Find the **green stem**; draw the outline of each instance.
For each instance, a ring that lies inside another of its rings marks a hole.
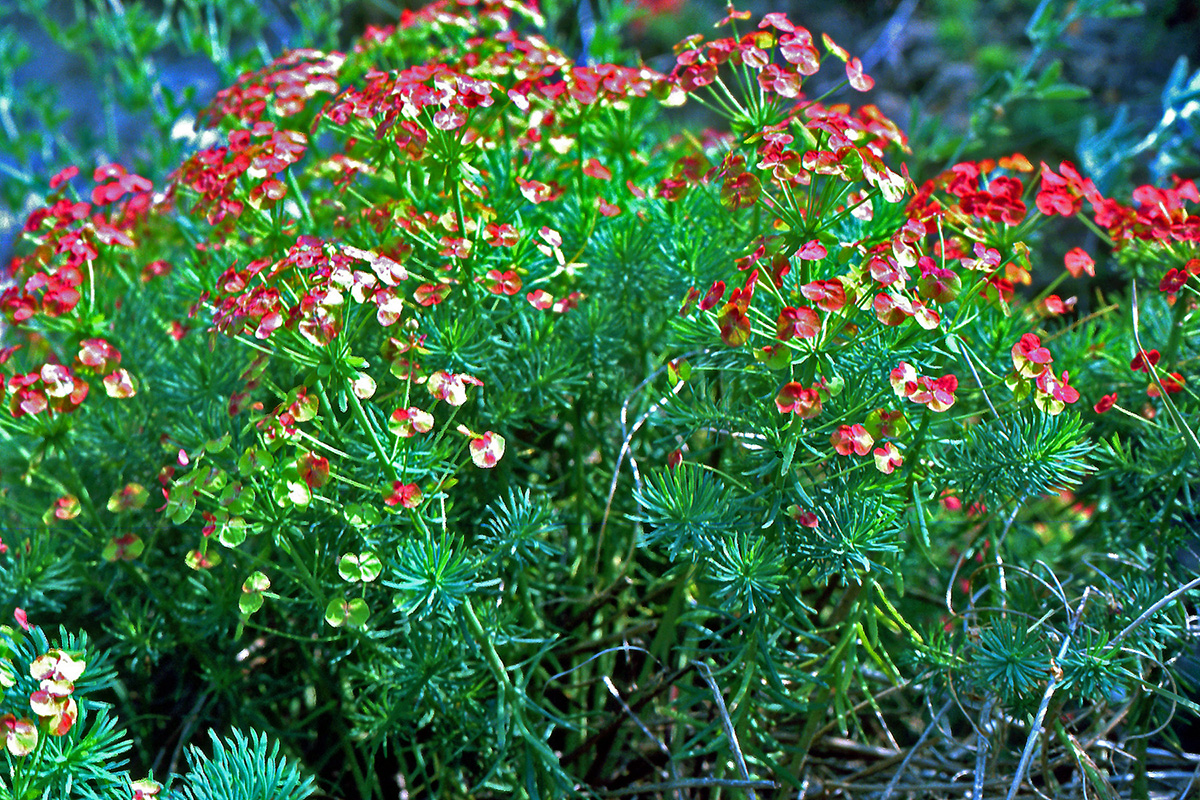
[[[459,259],[459,280],[463,287],[470,305],[474,306],[475,301],[473,281],[470,272],[470,262],[474,254],[474,248],[467,257]],[[452,185],[452,191],[457,219],[459,237],[466,238],[466,216],[460,188],[459,180],[455,179]]]
[[[390,481],[394,481],[398,479],[397,471],[385,452],[373,426],[367,416],[360,400],[354,392],[350,381],[346,379],[344,389],[349,399],[353,415],[361,428],[366,434],[378,460],[383,467]]]
[[[1167,372],[1176,365],[1178,351],[1181,344],[1184,331],[1184,320],[1188,312],[1189,303],[1183,299],[1178,299],[1174,305],[1169,336],[1162,355],[1162,361]]]
[[[733,709],[731,717],[732,725],[740,740],[747,738],[748,733],[745,729],[746,716],[752,704],[745,701],[752,685],[758,681],[757,656],[759,645],[759,631],[754,631],[751,636],[751,641],[742,657],[743,671],[742,679],[730,703]]]
[[[524,714],[523,693],[516,688],[509,677],[507,668],[496,649],[492,640],[483,627],[469,599],[465,599],[463,605],[467,626],[483,653],[485,661],[500,687],[507,706],[510,711],[513,730],[533,752],[537,754],[548,768],[558,765],[558,758],[541,737],[536,736],[530,729]]]
[[[1148,722],[1153,704],[1152,699],[1142,695],[1135,705],[1130,715],[1130,731],[1139,735],[1130,742],[1129,750],[1133,760],[1133,778],[1130,796],[1136,800],[1145,800],[1149,797],[1148,780],[1146,761],[1149,736],[1146,735],[1146,728],[1150,727]]]
[[[74,489],[77,497],[86,512],[99,528],[104,529],[95,504],[91,498],[86,485],[79,474],[71,457],[64,453],[63,463],[74,485]]]
[[[299,571],[299,577],[302,584],[309,590],[314,600],[319,604],[323,603],[325,595],[321,586],[307,566],[300,557],[294,540],[286,526],[280,526],[278,530],[280,537],[283,541],[285,550]]]
[[[677,639],[678,619],[684,608],[686,597],[697,568],[693,565],[683,572],[676,581],[671,595],[658,626],[658,629],[649,649],[651,653],[646,660],[638,680],[638,685],[646,685],[652,672],[661,664],[666,664],[670,649]]]
[[[286,172],[288,185],[294,195],[295,200],[307,225],[312,229],[316,226],[306,199],[301,191],[297,180],[293,170],[289,168]]]
[[[315,385],[315,387],[320,406],[326,418],[336,431],[340,432],[341,426],[335,414],[332,406],[327,396],[323,382],[319,381]]]
[[[828,682],[828,688],[824,693],[824,701],[815,703],[815,709],[833,709],[838,693],[837,671],[842,665],[846,650],[859,641],[860,621],[866,603],[860,603],[862,584],[857,584],[849,587],[827,622],[829,628],[840,628],[843,632],[838,642],[824,658],[825,663],[819,671],[817,677]],[[825,714],[819,711],[810,714],[801,732],[797,752],[799,764],[803,763],[823,724]]]
[[[484,658],[497,681],[500,685],[506,701],[513,704],[518,698],[518,693],[508,676],[507,669],[487,632],[483,627],[469,599],[464,601],[464,611],[468,626],[477,643],[483,652]]]
[[[919,457],[933,417],[927,406],[923,412],[921,422],[916,434],[905,456],[905,463],[908,464],[905,478],[907,487],[910,493],[914,493],[920,489],[916,486],[917,478],[915,471],[919,463]]]
[[[584,449],[582,445],[583,433],[582,429],[583,417],[581,397],[577,397],[572,405],[573,419],[576,434],[571,438],[574,445],[574,462],[572,466],[572,477],[575,511],[575,518],[582,532],[586,517],[585,506],[588,494],[584,466]]]
[[[1034,300],[1032,305],[1036,305],[1050,296],[1059,285],[1070,274],[1063,268],[1052,282],[1043,289]]]

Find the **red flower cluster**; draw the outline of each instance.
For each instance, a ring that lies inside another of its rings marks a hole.
[[[67,367],[56,364],[46,364],[39,371],[25,374],[14,374],[4,382],[0,382],[0,400],[7,396],[9,409],[14,418],[42,413],[49,410],[53,413],[68,413],[78,408],[88,394],[88,384],[72,374]]]
[[[1200,275],[1200,258],[1190,258],[1182,268],[1170,268],[1164,275],[1159,284],[1159,290],[1170,295],[1173,302],[1175,295],[1181,291],[1187,283],[1190,277]]]
[[[108,397],[123,399],[136,395],[136,388],[132,376],[124,369],[118,368],[122,355],[104,339],[87,339],[80,343],[73,367],[54,362],[45,363],[38,370],[27,373],[15,373],[0,382],[0,400],[7,398],[10,413],[15,418],[47,412],[54,414],[70,413],[78,408],[88,396],[89,384],[82,376],[104,374],[102,384]],[[17,345],[0,350],[0,365],[4,364],[21,345]]]
[[[1030,392],[1029,379],[1037,389],[1034,395],[1034,403],[1046,413],[1053,415],[1060,413],[1066,404],[1074,404],[1079,398],[1079,392],[1068,384],[1069,376],[1065,370],[1060,379],[1049,365],[1054,361],[1048,349],[1042,346],[1040,338],[1032,333],[1023,335],[1010,351],[1016,374],[1008,381],[1018,398]]]
[[[954,405],[956,399],[954,394],[958,386],[958,379],[954,374],[948,374],[935,379],[919,375],[914,368],[906,362],[901,362],[890,374],[890,381],[896,395],[926,406],[931,410],[937,412],[946,411]]]
[[[94,181],[111,181],[98,186],[92,193],[97,205],[105,205],[127,198],[111,209],[109,216],[94,212],[94,206],[86,202],[72,200],[65,195],[69,180],[79,173],[77,168],[67,168],[51,179],[52,192],[46,205],[31,212],[22,229],[34,246],[28,255],[14,259],[8,267],[12,280],[0,293],[0,311],[12,324],[19,324],[37,315],[53,318],[72,314],[82,299],[81,290],[86,272],[98,269],[97,261],[103,248],[110,246],[133,248],[131,230],[138,217],[150,204],[150,181],[128,173],[120,165],[111,164],[95,170]]]
[[[1152,349],[1143,353],[1139,352],[1130,362],[1130,369],[1135,372],[1149,372],[1149,367],[1157,364],[1161,357],[1160,352],[1156,349]]]
[[[1130,369],[1135,372],[1143,372],[1150,373],[1153,366],[1157,365],[1161,357],[1160,352],[1156,349],[1152,349],[1143,353],[1139,352],[1130,362]],[[1159,375],[1159,381],[1167,394],[1174,394],[1182,391],[1185,381],[1184,376],[1178,372],[1173,372],[1165,375]],[[1158,385],[1152,382],[1146,387],[1147,395],[1152,398],[1161,395]]]
[[[75,683],[85,671],[85,662],[76,659],[64,651],[52,649],[32,662],[30,669],[31,676],[40,682],[40,688],[30,695],[30,707],[53,736],[63,736],[70,730],[78,715],[78,708],[72,695]]]
[[[1117,250],[1133,240],[1189,243],[1194,245],[1200,241],[1200,218],[1191,214],[1186,204],[1200,203],[1200,192],[1193,181],[1185,181],[1175,177],[1173,187],[1161,188],[1149,185],[1137,187],[1132,194],[1133,205],[1125,205],[1111,199],[1097,197],[1093,202],[1095,223],[1105,229]]]
[[[1161,381],[1163,391],[1168,394],[1175,394],[1183,391],[1184,385],[1186,381],[1185,377],[1179,372],[1174,372],[1169,374],[1160,376],[1159,380]],[[1157,385],[1152,383],[1148,386],[1146,391],[1147,395],[1152,398],[1162,395]]]
[[[345,245],[339,248],[314,237],[301,235],[282,260],[272,263],[260,259],[242,267],[230,266],[218,279],[210,300],[214,307],[214,328],[229,335],[251,334],[256,338],[266,340],[279,328],[289,329],[313,346],[322,346],[333,340],[342,329],[344,305],[348,297],[358,303],[374,305],[376,321],[383,327],[394,325],[400,318],[404,303],[398,286],[409,277],[404,267],[390,256]],[[289,297],[297,297],[296,302],[286,302]]]
[[[822,404],[820,392],[816,384],[810,388],[805,388],[798,382],[792,381],[785,384],[779,391],[775,399],[775,405],[780,413],[796,413],[801,419],[810,419],[820,415]]]
[[[399,505],[403,508],[411,509],[416,508],[420,505],[423,499],[423,493],[417,485],[410,483],[406,484],[396,479],[392,484],[383,501],[385,505],[392,507]]]
[[[1060,174],[1055,173],[1043,162],[1040,166],[1041,181],[1036,198],[1037,208],[1046,216],[1060,215],[1065,216],[1073,216],[1081,210],[1083,200],[1087,199],[1095,208],[1103,199],[1092,181],[1082,177],[1073,164],[1064,161],[1060,165]]]
[[[1014,226],[1023,222],[1028,209],[1021,198],[1024,190],[1023,182],[1012,174],[991,174],[996,164],[990,162],[964,162],[950,168],[950,176],[946,183],[946,192],[959,199],[959,207],[963,213],[977,220],[987,220]],[[1002,163],[1013,171],[1026,172],[1033,169],[1021,154],[1015,154],[1008,159],[1002,159]]]
[[[96,168],[93,178],[97,185],[93,188],[91,196],[93,205],[100,206],[115,202],[128,194],[138,194],[150,191],[152,187],[151,181],[138,175],[127,173],[123,166],[116,164],[110,164]],[[104,179],[111,182],[101,184]]]
[[[752,328],[748,313],[759,271],[754,269],[749,275],[743,287],[734,289],[728,302],[724,304],[716,316],[716,320],[722,340],[730,347],[739,347],[749,340]]]
[[[225,116],[231,116],[244,124],[251,124],[261,121],[269,109],[281,118],[295,116],[303,111],[308,101],[319,94],[337,94],[338,88],[337,75],[346,57],[338,53],[329,54],[314,50],[299,49],[286,52],[263,68],[241,74],[233,85],[218,92],[213,101],[197,117],[203,123],[216,126]]]
[[[285,184],[276,176],[303,157],[307,147],[307,137],[303,132],[276,128],[272,122],[255,122],[251,128],[234,130],[228,134],[228,146],[213,147],[199,152],[184,162],[175,175],[175,181],[198,194],[199,198],[192,208],[192,213],[205,212],[209,223],[215,225],[227,217],[238,218],[244,210],[245,204],[238,196],[244,194],[256,210],[269,209],[285,196],[287,191]],[[248,192],[243,192],[238,180],[245,176],[250,182]]]
[[[847,456],[852,453],[859,456],[868,455],[875,440],[862,424],[857,423],[852,425],[840,425],[830,437],[830,442],[839,455]]]
[[[798,98],[804,77],[814,75],[820,68],[821,57],[808,30],[791,23],[783,13],[766,14],[756,30],[743,35],[740,39],[726,38],[706,42],[698,35],[690,37],[676,47],[676,64],[670,75],[671,83],[683,92],[692,92],[716,82],[719,68],[726,63],[745,67],[756,73],[756,81],[764,93],[790,99]],[[864,74],[859,59],[851,57],[827,36],[822,36],[826,51],[845,63],[847,80],[857,91],[869,91],[874,81]],[[748,18],[750,12],[736,12],[731,9],[728,17],[718,23],[718,27],[736,18]],[[783,63],[776,62],[769,51],[776,48]]]
[[[428,136],[414,120],[427,118],[435,129],[445,131],[455,130],[464,126],[472,109],[490,107],[494,103],[493,92],[496,87],[489,81],[458,73],[444,64],[428,64],[409,68],[399,72],[377,72],[369,75],[364,88],[351,87],[338,96],[321,114],[338,126],[344,126],[352,118],[372,121],[377,140],[396,128],[395,137],[411,146],[415,142],[409,137],[418,136],[417,149],[408,153],[415,161],[422,155]]]

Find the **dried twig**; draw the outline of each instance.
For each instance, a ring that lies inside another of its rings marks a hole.
[[[646,793],[651,794],[661,792],[697,788],[738,788],[748,790],[753,797],[754,789],[773,789],[778,788],[778,784],[768,780],[749,780],[706,778],[698,778],[659,783],[642,784],[613,790],[595,792],[598,796],[611,797]]]
[[[651,416],[682,388],[685,382],[679,381],[668,394],[655,401],[648,410],[641,415],[630,429],[628,425],[628,414],[629,406],[635,396],[669,366],[669,362],[656,369],[634,388],[622,403],[620,417],[623,439],[622,446],[617,459],[596,544],[596,562],[597,570],[603,551],[603,543],[623,461],[628,454],[637,478],[636,462],[631,455],[632,438]],[[684,358],[704,352],[704,350],[692,350],[679,358]]]
[[[708,666],[701,662],[694,662],[713,694],[725,733],[730,745],[740,775],[745,783],[752,783],[744,757],[741,751],[732,721],[729,716],[725,702]],[[751,800],[757,800],[753,787],[748,787],[748,793]]]
[[[676,767],[675,761],[669,749],[642,721],[633,710],[623,699],[609,677],[605,675],[602,679],[611,696],[617,701],[625,712],[635,723],[639,728],[657,747],[667,758],[670,779],[672,784],[678,784],[680,780]],[[677,800],[683,800],[683,796],[677,787],[676,794]]]
[[[1007,795],[1006,800],[1013,800],[1023,780],[1030,763],[1037,740],[1042,730],[1044,720],[1052,697],[1057,688],[1062,673],[1055,667],[1048,681],[1046,689],[1030,729],[1027,740]],[[1084,612],[1092,594],[1092,586],[1085,589],[1079,605],[1071,621],[1067,634],[1064,638],[1057,656],[1055,662],[1063,661],[1073,637],[1083,617]]]
[[[886,24],[877,38],[864,53],[861,59],[864,71],[870,71],[879,63],[886,59],[890,61],[897,53],[900,36],[906,27],[918,4],[918,0],[902,0],[895,12]]]
[[[1153,615],[1182,595],[1200,586],[1200,576],[1168,594],[1152,605],[1109,641],[1108,648],[1112,648],[1120,641]]]
[[[889,800],[905,770],[933,731],[937,729],[940,719],[947,713],[951,706],[952,702],[946,702],[933,718],[916,742],[912,745],[889,782],[881,800]]]
[[[996,698],[993,694],[988,696],[980,714],[980,720],[977,730],[981,731],[977,739],[972,796],[973,800],[983,800],[983,790],[986,772],[987,757],[990,746],[990,741],[984,733],[990,734],[994,729],[991,719]]]

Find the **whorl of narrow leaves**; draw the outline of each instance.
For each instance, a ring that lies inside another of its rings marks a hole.
[[[46,743],[48,760],[59,765],[57,780],[61,780],[62,797],[72,790],[69,772],[80,776],[95,789],[110,791],[120,791],[124,782],[112,767],[121,762],[132,747],[120,722],[107,706],[92,702],[82,704],[79,717],[70,731],[61,738],[49,737]],[[90,717],[87,708],[92,708]]]
[[[682,556],[694,560],[713,551],[734,530],[744,525],[740,504],[719,479],[698,467],[684,463],[671,470],[659,470],[648,475],[643,487],[635,491],[635,499],[642,510],[641,521],[647,524],[643,542],[650,546],[665,544],[671,559],[675,560]]]
[[[743,609],[750,614],[767,610],[787,579],[784,567],[784,561],[776,546],[762,536],[743,529],[734,531],[729,539],[721,543],[707,560],[705,574],[716,586],[715,597],[726,605]]]
[[[1143,619],[1143,615],[1156,605],[1161,596],[1161,588],[1156,586],[1157,573],[1162,571],[1143,560],[1135,564],[1142,570],[1141,574],[1121,576],[1114,590],[1114,596],[1120,598],[1120,605],[1115,614],[1110,618],[1108,630],[1114,634],[1124,629],[1136,620],[1142,620],[1138,632],[1142,645],[1152,652],[1166,652],[1179,641],[1181,628],[1189,613],[1185,604],[1181,600],[1159,608],[1147,618]],[[1175,568],[1182,570],[1181,565]]]
[[[1050,675],[1050,654],[1048,644],[1022,626],[1008,619],[1002,619],[983,631],[969,658],[969,668],[978,685],[986,691],[995,691],[1007,706],[1013,706],[1030,701],[1035,691],[1040,697],[1041,685]]]
[[[279,755],[279,742],[269,743],[266,735],[253,731],[248,737],[235,729],[225,741],[210,731],[213,747],[211,757],[195,746],[187,748],[187,759],[190,766],[182,796],[188,800],[303,800],[315,792],[312,778],[303,778],[297,764]]]
[[[506,498],[500,499],[490,507],[491,517],[485,525],[486,537],[495,558],[512,559],[523,565],[534,564],[538,558],[553,555],[560,551],[548,539],[562,527],[555,520],[551,509],[532,500],[528,489],[519,491],[512,489]]]
[[[349,687],[355,696],[363,698],[363,702],[351,710],[352,738],[360,737],[371,746],[379,746],[399,735],[403,738],[419,738],[422,717],[426,722],[436,713],[440,724],[450,727],[464,723],[445,714],[447,708],[470,706],[479,664],[470,649],[453,628],[429,621],[418,621],[411,624],[410,633],[403,641],[386,647],[387,658],[355,665],[350,672]],[[486,738],[480,737],[471,744],[482,751],[480,758],[485,759],[490,755]]]
[[[1118,678],[1119,672],[1137,668],[1131,656],[1119,647],[1109,647],[1109,637],[1104,631],[1096,633],[1089,631],[1071,643],[1071,647],[1058,663],[1063,670],[1063,678],[1060,684],[1063,691],[1086,702],[1101,703],[1111,697],[1118,696],[1122,689],[1121,682]]]
[[[745,404],[740,397],[727,389],[723,397],[706,376],[694,374],[680,392],[667,398],[656,414],[666,427],[679,435],[689,435],[701,431],[738,438],[741,432],[757,437],[775,435],[774,405],[767,409],[767,404]],[[735,368],[739,365],[727,364],[728,352],[707,352],[703,355],[704,365],[709,368]],[[748,451],[745,455],[764,462],[773,459],[773,451],[763,450]]]
[[[824,583],[836,576],[845,584],[862,584],[864,574],[875,572],[876,578],[889,571],[881,562],[887,555],[899,552],[899,531],[896,525],[897,513],[878,498],[865,502],[852,496],[855,490],[838,481],[836,488],[830,487],[819,500],[816,512],[817,522],[816,527],[798,526],[788,531],[788,547],[798,556],[801,569],[813,571],[816,582]]]
[[[431,614],[446,617],[459,606],[468,595],[477,588],[476,576],[478,564],[466,554],[461,539],[443,534],[436,537],[427,531],[405,543],[396,554],[391,572],[393,579],[384,581],[385,585],[399,591],[394,600],[395,607],[403,613],[423,618]]]
[[[1093,447],[1084,437],[1090,426],[1084,424],[1077,414],[1065,413],[1057,416],[1038,414],[1014,414],[1002,419],[993,418],[971,428],[962,442],[949,450],[943,458],[946,474],[965,502],[980,500],[989,508],[1001,508],[1015,502],[1061,491],[1077,484],[1092,468],[1086,459]]]
[[[1097,470],[1095,480],[1111,486],[1112,497],[1111,510],[1107,512],[1111,526],[1136,536],[1142,531],[1153,528],[1159,531],[1158,542],[1168,552],[1191,543],[1200,531],[1200,496],[1186,488],[1200,484],[1200,464],[1185,456],[1187,449],[1183,438],[1172,428],[1148,427],[1137,437],[1114,433],[1099,442],[1094,459]],[[1180,409],[1185,423],[1193,430],[1200,430],[1200,414],[1185,407]],[[1162,475],[1173,474],[1181,491],[1165,492]]]

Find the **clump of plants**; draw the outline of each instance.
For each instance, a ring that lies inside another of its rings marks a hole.
[[[141,176],[116,163],[59,171],[25,225],[3,294],[0,597],[20,625],[4,632],[5,796],[304,797],[318,787],[350,797],[477,797],[846,791],[1112,795],[1114,782],[1147,792],[1146,747],[1190,701],[1174,675],[1198,580],[1179,556],[1196,534],[1197,404],[1193,389],[1200,196],[1191,180],[1108,198],[1070,163],[1036,165],[1017,152],[957,164],[919,186],[909,177],[906,134],[876,108],[805,95],[806,78],[832,69],[867,100],[873,82],[850,53],[777,12],[757,20],[730,7],[716,39],[685,38],[668,74],[637,64],[575,62],[552,44],[534,5],[443,1],[364,34],[347,52],[292,50],[223,89],[200,116],[214,137],[167,174]],[[679,130],[672,108],[703,104],[724,120],[723,130]],[[1049,287],[1029,293],[1035,245],[1059,249]],[[1043,227],[1064,217],[1091,249],[1041,241]],[[1097,293],[1093,311],[1082,316],[1062,287]]]

